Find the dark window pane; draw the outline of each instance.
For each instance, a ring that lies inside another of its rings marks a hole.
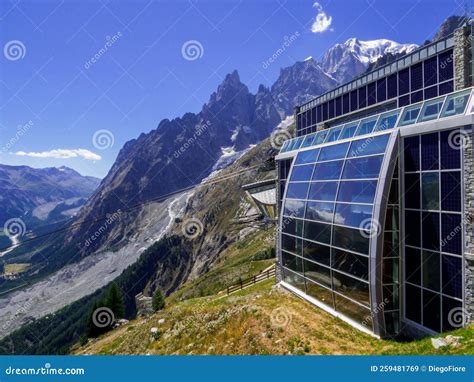
[[[456,141],[462,142],[462,136],[456,137],[457,131],[460,135],[462,133],[458,130],[451,130],[449,131],[445,131],[440,133],[441,169],[460,169],[461,167],[460,163],[461,157],[462,147],[451,144]]]
[[[333,249],[332,267],[346,273],[348,273],[363,279],[368,280],[368,258],[363,256],[356,255],[352,253],[337,249]]]
[[[296,254],[301,255],[301,240],[300,238],[296,238],[288,235],[283,234],[281,235],[282,245],[282,249],[289,252]]]
[[[323,121],[323,118],[322,105],[318,105],[317,108],[317,117],[318,123]]]
[[[374,178],[378,178],[380,172],[380,168],[383,160],[383,156],[375,156],[371,157],[360,158],[347,160],[343,172],[343,179],[351,179]]]
[[[305,202],[301,201],[293,200],[286,200],[285,203],[283,214],[287,216],[298,217],[304,218],[304,214]]]
[[[406,106],[410,104],[410,95],[407,95],[399,97],[398,102],[398,106],[401,107]]]
[[[420,140],[418,135],[413,137],[405,138],[404,141],[404,153],[405,171],[419,171],[420,169],[419,145]]]
[[[293,235],[302,236],[303,222],[303,220],[293,218],[289,217],[284,217],[283,220],[282,228],[282,232],[287,233]]]
[[[442,213],[442,232],[441,251],[458,255],[462,255],[462,239],[463,223],[460,214],[452,214]]]
[[[303,239],[303,254],[304,258],[309,259],[328,266],[330,265],[330,247],[325,245],[320,244],[311,242]]]
[[[465,321],[465,317],[461,316],[464,314],[464,310],[462,310],[462,302],[443,296],[442,299],[442,306],[443,314],[442,312],[443,324],[443,331],[453,330],[454,329],[458,329],[462,326]],[[452,318],[457,313],[458,320]]]
[[[333,299],[332,295],[333,295],[332,291],[317,284],[308,280],[306,283],[306,293],[311,296],[322,302],[332,308],[334,308]]]
[[[424,61],[424,85],[425,87],[436,84],[437,82],[437,58],[436,56],[431,58]]]
[[[390,99],[398,96],[397,87],[397,75],[398,74],[394,73],[387,78],[387,99]]]
[[[343,158],[346,156],[347,151],[349,144],[350,143],[340,143],[342,144],[330,145],[332,146],[327,146],[321,149],[321,152],[318,161],[324,161]]]
[[[410,103],[415,103],[423,101],[423,92],[422,90],[414,92],[410,96]]]
[[[358,103],[357,90],[354,90],[350,92],[350,101],[351,111],[355,111],[358,110]]]
[[[326,162],[317,164],[313,176],[313,180],[332,180],[339,179],[342,168],[343,162],[342,160],[340,161]]]
[[[421,285],[421,250],[409,247],[405,247],[405,277],[406,281],[417,285]]]
[[[361,156],[371,155],[384,153],[390,136],[388,134],[380,136],[374,137],[370,137],[363,139],[356,140],[352,142],[349,152],[348,157]]]
[[[377,102],[376,95],[376,84],[377,83],[373,82],[367,85],[367,105],[370,106],[376,103]]]
[[[398,72],[398,93],[400,96],[408,93],[410,89],[409,76],[409,69],[407,68]]]
[[[384,232],[384,246],[383,251],[384,257],[391,257],[395,256],[398,257],[399,255],[399,233],[398,231],[394,231],[392,232]]]
[[[289,183],[288,185],[288,189],[286,197],[290,199],[306,199],[309,183],[304,182],[306,183]]]
[[[383,291],[384,301],[387,301],[385,306],[384,304],[384,310],[400,309],[399,308],[399,289],[398,285],[387,285],[383,287]]]
[[[300,290],[305,291],[305,281],[303,277],[298,274],[286,269],[283,269],[283,281],[295,287]]]
[[[308,202],[306,212],[306,219],[332,223],[334,210],[334,203],[320,202]]]
[[[429,210],[439,210],[439,173],[423,173],[421,177],[422,177],[422,209]]]
[[[349,104],[350,99],[350,95],[348,94],[344,94],[343,97],[342,102],[342,106],[343,114],[349,113],[350,111],[350,102]]]
[[[422,242],[423,248],[438,251],[440,250],[440,244],[439,213],[434,213],[422,212]]]
[[[439,161],[438,156],[439,152],[438,147],[438,136],[437,132],[432,134],[426,134],[421,136],[421,152],[422,170],[434,170],[439,168]]]
[[[314,150],[303,151],[299,153],[298,154],[296,159],[295,164],[302,164],[316,162],[317,157],[319,152],[319,149],[312,149]]]
[[[309,200],[326,200],[331,201],[335,200],[336,196],[337,186],[337,182],[315,182],[311,184],[308,197]]]
[[[338,226],[334,226],[334,232],[333,245],[341,248],[353,251],[364,254],[368,254],[369,248],[369,238],[362,235],[360,230],[356,229]]]
[[[417,174],[405,174],[405,204],[406,208],[420,209],[420,175],[416,173]]]
[[[453,78],[453,63],[454,59],[453,55],[453,51],[452,49],[447,51],[440,54],[438,58],[439,83],[449,79]]]
[[[373,202],[376,189],[377,185],[377,180],[371,181],[344,181],[340,182],[338,197],[337,196],[338,201],[362,203],[371,203]]]
[[[424,326],[437,332],[441,332],[441,306],[440,295],[423,289],[423,324]]]
[[[311,110],[311,117],[312,123],[313,125],[317,123],[318,122],[317,119],[317,112],[316,107],[313,107]]]
[[[377,102],[382,102],[386,100],[387,99],[386,92],[386,78],[384,78],[377,81]]]
[[[313,222],[307,221],[309,222],[305,222],[304,231],[304,237],[307,239],[327,244],[330,244],[331,234],[331,226],[327,224],[317,222]]]
[[[423,287],[439,292],[440,290],[440,254],[437,252],[423,251],[422,265],[423,267]]]
[[[314,165],[305,165],[303,166],[297,166],[293,167],[293,168],[290,179],[292,181],[308,181],[311,179],[312,171],[313,171]]]
[[[454,172],[441,172],[441,205],[443,210],[448,211],[461,211],[461,186],[460,171]]]
[[[335,116],[340,116],[342,113],[342,96],[340,96],[335,99]]]
[[[453,92],[454,88],[453,81],[448,81],[450,82],[446,82],[439,85],[439,89],[438,92],[440,96],[446,94]]]
[[[330,119],[334,118],[335,114],[335,104],[334,100],[330,100],[328,104],[328,115],[329,119]]]
[[[324,102],[326,103],[322,104],[323,112],[323,121],[326,121],[328,118],[328,102]]]
[[[367,88],[366,86],[362,86],[362,87],[358,89],[358,96],[359,104],[358,102],[359,108],[359,109],[367,106]]]
[[[302,130],[303,126],[302,125],[302,114],[298,114],[297,117],[297,129],[298,131]]]
[[[425,100],[433,98],[438,96],[438,86],[432,86],[430,87],[425,89],[424,92],[424,98]]]
[[[321,265],[315,263],[304,259],[304,276],[316,282],[325,286],[329,287],[331,286],[331,282],[330,269]]]
[[[397,258],[389,258],[383,260],[383,283],[385,284],[389,284],[398,283],[399,281],[399,259]],[[387,306],[386,309],[388,309]]]
[[[303,271],[303,261],[300,257],[296,256],[293,255],[284,251],[282,251],[282,262],[284,267],[288,268],[293,271],[300,273],[304,272]]]
[[[349,276],[334,271],[332,272],[333,280],[333,284],[334,290],[354,300],[366,305],[369,305],[369,288],[367,283],[357,280]]]
[[[462,262],[461,258],[456,257],[447,255],[442,255],[442,293],[450,296],[458,298],[462,298]]]
[[[339,295],[335,294],[336,310],[359,323],[363,326],[372,331],[372,317],[369,309],[367,309]]]
[[[333,223],[358,228],[363,228],[364,224],[370,220],[372,216],[372,206],[353,204],[336,204],[336,211]]]
[[[420,215],[420,212],[416,211],[412,211],[406,210],[405,213],[405,240],[406,244],[414,246],[420,247],[421,243]]]
[[[410,72],[411,90],[413,93],[413,91],[421,89],[423,86],[423,69],[421,61],[420,63],[414,65],[410,67]]]
[[[405,313],[407,318],[417,323],[421,323],[421,289],[417,287],[406,284],[405,287],[405,303],[406,311]]]

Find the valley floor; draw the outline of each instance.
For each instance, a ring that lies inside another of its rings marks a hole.
[[[474,326],[449,333],[463,337],[459,347],[444,347],[436,351],[432,346],[430,338],[404,343],[377,339],[356,330],[349,325],[274,285],[274,280],[268,280],[254,286],[229,296],[224,294],[173,302],[170,306],[148,318],[135,320],[97,339],[91,340],[83,347],[77,345],[72,352],[79,355],[92,354],[135,354],[168,355],[172,354],[189,355],[211,354],[220,355],[288,355],[318,354],[349,355],[393,355],[474,354]],[[158,334],[153,338],[150,331],[153,327],[158,328]]]

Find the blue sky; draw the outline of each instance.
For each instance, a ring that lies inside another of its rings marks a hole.
[[[34,1],[2,0],[0,7],[1,23],[0,90],[0,163],[29,165],[34,167],[69,166],[86,175],[105,176],[125,142],[155,128],[161,119],[178,117],[187,112],[198,112],[228,72],[237,69],[243,82],[254,92],[260,83],[269,86],[276,80],[281,68],[312,55],[315,59],[336,43],[355,37],[364,40],[386,38],[403,43],[421,43],[432,36],[447,15],[462,14],[462,1],[440,0],[343,0],[321,1],[316,6],[312,0],[287,1],[281,0],[134,1],[78,0],[59,1],[41,0]],[[263,65],[288,38],[294,35],[298,36],[278,59],[269,66]]]

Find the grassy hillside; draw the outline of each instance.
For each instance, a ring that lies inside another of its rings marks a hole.
[[[162,311],[147,319],[136,320],[98,339],[91,341],[85,346],[74,348],[74,354],[206,354],[333,354],[381,355],[436,354],[474,354],[474,332],[472,327],[455,331],[450,334],[463,336],[461,344],[458,348],[448,347],[435,351],[431,344],[430,338],[406,343],[379,340],[355,330],[351,326],[287,292],[273,287],[274,281],[268,280],[230,296],[213,296],[192,299],[172,304]],[[152,338],[150,330],[153,326],[160,329],[159,339]],[[165,320],[161,326],[157,321],[161,319]]]

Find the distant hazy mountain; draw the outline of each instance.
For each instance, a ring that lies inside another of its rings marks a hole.
[[[335,78],[338,82],[343,83],[365,72],[370,65],[382,57],[388,54],[394,55],[409,53],[419,47],[415,44],[402,44],[390,40],[384,39],[365,41],[358,40],[357,38],[352,38],[341,44],[337,44],[326,52],[321,60],[320,64],[323,70],[330,75]]]
[[[70,168],[66,167],[37,169],[26,166],[10,166],[0,164],[0,222],[3,228],[4,222],[11,218],[19,218],[30,223],[27,228],[31,229],[43,222],[50,222],[54,215],[54,221],[63,220],[70,217],[76,213],[78,208],[84,204],[87,199],[99,185],[100,179],[82,175]]]

